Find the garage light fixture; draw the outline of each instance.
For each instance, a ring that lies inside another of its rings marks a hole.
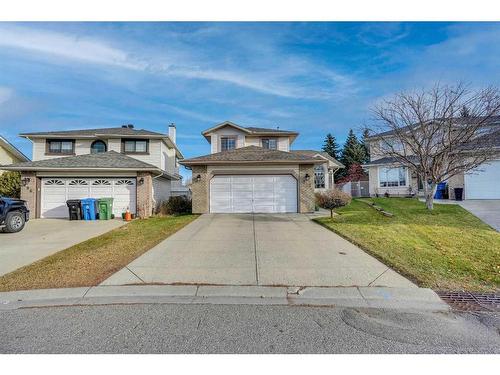
[[[195,182],[200,182],[201,180],[201,176],[202,175],[198,174],[195,179],[197,181]]]
[[[139,177],[138,184],[139,185],[143,185],[144,183],[144,179],[142,176],[140,179]]]
[[[309,181],[310,180],[310,176],[307,172],[304,177],[305,182],[306,181]]]
[[[31,180],[29,177],[26,177],[22,179],[21,182],[23,187],[27,186]]]

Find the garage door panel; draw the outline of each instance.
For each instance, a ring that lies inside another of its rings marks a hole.
[[[210,183],[210,211],[216,213],[226,213],[230,212],[239,213],[258,212],[262,213],[283,212],[297,212],[297,184],[295,179],[291,176],[255,175],[253,176],[215,176]]]
[[[68,218],[68,210],[66,204],[66,199],[105,198],[109,197],[113,198],[113,213],[118,217],[128,208],[132,213],[136,213],[136,182],[135,178],[95,178],[91,179],[79,178],[42,178],[41,205],[41,217],[46,218]]]
[[[482,166],[472,173],[465,174],[465,199],[500,199],[500,189],[497,184],[500,180],[500,160],[496,160]]]

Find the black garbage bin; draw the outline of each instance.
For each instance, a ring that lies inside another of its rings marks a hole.
[[[458,201],[462,201],[463,199],[463,188],[454,188],[455,200]]]
[[[81,220],[82,218],[81,201],[76,199],[72,200],[67,200],[67,204],[69,212],[69,220]]]

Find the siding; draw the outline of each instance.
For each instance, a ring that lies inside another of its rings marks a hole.
[[[221,128],[210,134],[211,138],[211,153],[220,152],[220,137],[227,136],[236,137],[236,148],[245,147],[245,133],[243,132],[228,126],[225,127]]]
[[[171,181],[161,178],[153,178],[153,199],[154,211],[156,212],[160,206],[163,202],[168,200],[171,194]]]
[[[6,165],[18,162],[20,161],[2,147],[0,145],[0,166],[2,165]],[[3,172],[0,168],[0,174],[4,173]]]
[[[369,191],[371,196],[375,196],[376,194],[383,195],[387,192],[391,196],[407,196],[410,191],[409,187],[411,186],[412,193],[416,194],[418,190],[418,185],[416,176],[413,176],[412,170],[408,170],[408,175],[407,177],[409,186],[401,187],[379,187],[379,180],[378,175],[379,167],[375,166],[373,167],[369,167]]]

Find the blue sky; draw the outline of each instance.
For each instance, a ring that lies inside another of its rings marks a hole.
[[[21,132],[117,126],[132,122],[136,127],[165,132],[169,122],[177,123],[178,145],[187,157],[209,153],[209,145],[199,132],[217,123],[229,120],[245,126],[278,127],[300,131],[295,148],[320,148],[326,133],[332,132],[342,143],[350,127],[356,129],[370,119],[370,107],[379,100],[400,90],[427,87],[437,82],[452,83],[462,80],[474,87],[500,84],[500,23],[178,23],[0,23],[0,133],[27,154],[31,155],[31,143],[16,136]]]

